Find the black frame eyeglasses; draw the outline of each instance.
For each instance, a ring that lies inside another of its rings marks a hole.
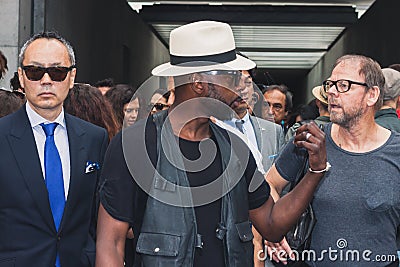
[[[46,73],[50,76],[51,80],[56,82],[60,82],[65,80],[67,75],[71,70],[75,68],[75,64],[69,67],[60,66],[56,67],[44,67],[29,65],[25,66],[21,66],[24,71],[27,78],[32,81],[38,81],[42,79],[45,73]]]
[[[368,87],[369,86],[365,83],[358,82],[350,80],[342,79],[336,80],[338,81],[325,80],[322,85],[324,89],[325,92],[328,92],[331,87],[334,85],[338,93],[344,93],[350,90],[351,89],[351,85],[354,84]]]
[[[211,71],[201,72],[208,75],[225,75],[232,76],[234,79],[234,86],[238,86],[239,85],[242,74],[240,71],[230,70],[213,70]]]

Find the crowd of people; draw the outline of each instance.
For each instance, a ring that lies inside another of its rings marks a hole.
[[[211,21],[199,21],[179,27],[170,33],[170,61],[153,69],[152,75],[169,82],[145,95],[129,84],[117,84],[110,78],[91,84],[75,82],[77,68],[74,50],[68,41],[55,32],[42,32],[31,37],[21,48],[18,69],[10,82],[10,89],[0,88],[0,143],[2,159],[0,163],[0,266],[107,266],[284,266],[400,266],[397,254],[400,248],[400,121],[396,111],[400,106],[400,75],[398,63],[383,69],[374,59],[360,55],[345,55],[337,59],[329,77],[321,77],[321,83],[310,90],[315,98],[307,104],[293,108],[293,94],[285,84],[257,84],[256,65],[252,60],[236,51],[232,30],[228,24]],[[311,203],[317,219],[307,251],[307,257],[300,257],[284,237]],[[6,56],[0,51],[0,79],[8,70]],[[296,179],[304,168],[301,181],[297,184]]]

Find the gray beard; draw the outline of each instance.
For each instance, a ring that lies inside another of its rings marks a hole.
[[[361,107],[361,103],[364,98],[367,95],[365,94],[360,102],[356,104],[348,111],[347,112],[342,109],[343,113],[341,114],[336,114],[335,112],[331,112],[330,117],[331,121],[346,129],[350,129],[359,122],[363,115],[366,111],[366,107]]]

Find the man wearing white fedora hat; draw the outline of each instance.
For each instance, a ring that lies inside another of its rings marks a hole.
[[[254,68],[255,62],[235,54],[235,44],[232,31],[228,24],[211,21],[201,21],[182,26],[172,31],[170,38],[170,50],[171,62],[157,67],[151,72],[157,76],[173,76],[175,84],[175,101],[169,109],[150,116],[147,120],[138,122],[115,137],[109,146],[103,169],[99,194],[101,203],[99,210],[96,266],[123,266],[124,243],[128,229],[132,227],[135,233],[136,255],[134,266],[207,266],[253,266],[252,223],[264,237],[272,241],[279,241],[296,221],[311,200],[313,193],[327,168],[324,133],[314,124],[308,124],[299,128],[294,144],[310,153],[310,170],[295,190],[275,203],[269,195],[270,189],[263,176],[258,170],[255,159],[245,143],[234,134],[220,127],[222,120],[227,120],[235,114],[231,107],[237,96],[234,89],[240,78],[240,70]]]

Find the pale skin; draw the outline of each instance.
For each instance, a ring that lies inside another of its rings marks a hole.
[[[272,90],[270,91],[266,91],[264,94],[265,101],[268,103],[269,107],[268,114],[273,116],[275,121],[275,123],[280,124],[282,120],[284,120],[288,112],[285,110],[286,106],[285,102],[286,98],[285,94],[284,94],[278,90]],[[278,109],[273,106],[277,106],[281,107]]]
[[[357,85],[353,84],[348,92],[340,93],[333,87],[327,92],[329,105],[330,117],[333,123],[331,133],[332,138],[335,143],[343,149],[350,152],[365,153],[376,149],[384,144],[390,136],[390,131],[376,124],[374,120],[375,109],[375,105],[378,99],[380,91],[378,87],[374,86],[365,91],[365,86]],[[334,68],[329,80],[335,81],[341,79],[346,79],[363,83],[365,82],[365,78],[359,74],[360,63],[356,60],[345,60]],[[275,166],[273,166],[267,176],[267,180],[271,187],[271,193],[274,197],[274,199],[278,199],[281,192],[288,182],[279,174]],[[275,248],[278,250],[285,250],[289,256],[291,252],[287,247],[287,242],[285,241],[279,244],[267,242],[268,252],[271,252],[271,248]],[[363,111],[359,117],[354,117],[357,113],[355,109],[360,109]],[[345,117],[349,118],[347,122],[343,123],[341,119]],[[275,255],[274,260],[279,261]]]
[[[271,196],[261,207],[253,210],[249,210],[249,218],[260,233],[269,239],[277,241],[282,239],[282,237],[296,221],[308,204],[312,197],[314,191],[323,175],[319,174],[308,173],[299,185],[290,193],[275,204]],[[97,241],[96,266],[100,267],[105,266],[123,266],[124,250],[125,240],[130,224],[114,219],[100,203],[97,232]],[[307,124],[300,127],[300,133],[296,138],[296,145],[306,148],[310,154],[310,165],[316,169],[322,169],[326,167],[325,135],[315,124]],[[173,109],[184,101],[198,97],[208,97],[210,93],[218,93],[224,103],[232,103],[237,96],[235,92],[220,86],[209,87],[209,83],[214,77],[208,77],[209,82],[197,82],[206,80],[204,77],[193,83],[183,85],[175,91],[175,101],[169,110],[170,114]],[[180,137],[188,140],[197,141],[210,137],[209,118],[198,118],[185,123],[185,118],[186,114],[176,113],[170,120],[172,128],[182,129],[176,132]],[[314,136],[306,140],[305,138],[307,131]],[[217,90],[217,92],[210,92],[210,90]]]
[[[124,127],[127,127],[133,125],[137,120],[138,113],[139,109],[139,99],[137,98],[132,101],[131,101],[124,105],[123,109],[124,113]]]
[[[52,81],[50,77],[46,72],[40,81],[30,81],[26,76],[24,72],[20,66],[18,69],[19,80],[22,88],[24,88],[26,99],[31,108],[41,116],[49,121],[54,121],[62,111],[63,102],[67,96],[69,91],[73,86],[76,74],[76,70],[75,68],[68,72],[66,79],[64,81],[58,82]],[[31,65],[44,67],[59,66],[70,67],[71,64],[67,49],[62,43],[55,39],[48,39],[42,38],[34,41],[27,47],[24,59],[22,63],[24,66]]]

